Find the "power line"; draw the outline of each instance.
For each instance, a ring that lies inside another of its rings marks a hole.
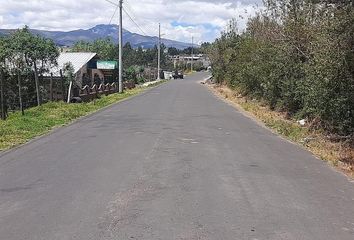
[[[105,1],[110,3],[118,7],[120,6],[118,4],[114,2],[109,0],[105,0]]]
[[[147,35],[142,29],[133,19],[126,10],[124,7],[123,10],[129,18],[137,27],[144,35]]]
[[[137,19],[137,15],[134,9],[128,1],[126,0],[125,3],[126,1],[125,7],[126,5],[126,10],[129,10],[130,14],[135,21],[138,22]],[[144,27],[145,33],[147,29],[148,31],[149,32],[156,32],[156,29],[154,28],[149,27],[151,26],[146,26]],[[156,23],[146,18],[144,18],[144,22],[148,22],[152,24],[152,25],[156,25],[154,24]]]
[[[131,13],[131,14],[135,20],[136,18],[136,14],[134,10],[130,5],[130,3],[126,0],[125,2],[126,4],[125,5]]]
[[[126,8],[127,7],[123,7],[123,10],[124,12],[134,24],[145,36],[149,35],[147,34],[146,33],[134,19],[135,18],[136,20],[136,14],[135,16],[133,8],[130,5],[127,0],[125,1],[126,5],[132,13],[133,14],[130,14],[129,13]],[[110,23],[110,25],[114,17],[119,6],[118,4],[110,0],[105,0],[105,1],[110,3],[116,6],[117,7],[114,13],[111,18]],[[143,20],[148,22],[153,23],[153,22],[147,19]],[[155,32],[149,27],[148,26],[148,30],[152,32]],[[131,15],[132,15],[134,16],[132,17]]]
[[[110,26],[112,22],[114,17],[115,17],[117,11],[119,7],[120,6],[116,6],[115,10],[110,20],[109,24]]]

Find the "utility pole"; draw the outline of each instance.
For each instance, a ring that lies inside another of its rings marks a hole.
[[[158,45],[158,75],[157,80],[160,80],[160,69],[161,53],[161,25],[159,22],[159,30]]]
[[[194,51],[193,46],[194,42],[193,44],[194,40],[194,38],[192,35],[192,41],[191,56],[191,72],[193,72],[193,65],[194,57],[193,54],[194,56],[193,51]]]
[[[122,78],[123,70],[122,53],[123,49],[123,36],[122,17],[123,4],[123,0],[120,0],[119,3],[119,61],[119,93],[122,93],[123,91],[123,82]]]

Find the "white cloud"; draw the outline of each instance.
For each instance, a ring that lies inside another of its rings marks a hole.
[[[162,25],[162,30],[166,38],[184,41],[190,41],[192,34],[197,42],[214,40],[230,19],[236,17],[239,21],[239,25],[241,29],[245,27],[248,17],[254,15],[257,9],[254,5],[261,3],[261,0],[184,0],[178,1],[174,0],[124,0],[124,7],[148,35],[157,35],[157,28],[159,21]],[[0,0],[0,28],[18,28],[28,24],[31,28],[46,30],[72,30],[80,28],[89,28],[99,24],[108,24],[113,13],[116,8],[105,0],[82,0],[78,1],[72,0]],[[141,33],[137,27],[131,22],[127,16],[124,16],[124,27],[131,31]],[[113,23],[117,23],[118,15],[113,19]],[[114,2],[118,2],[118,0],[110,0]]]

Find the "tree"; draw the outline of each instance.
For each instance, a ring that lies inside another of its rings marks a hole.
[[[203,44],[202,42],[200,49],[200,53],[205,54],[207,54],[212,44],[209,42],[204,42]]]
[[[100,39],[96,40],[93,44],[93,51],[97,53],[103,59],[105,59],[110,60],[115,59],[116,54],[115,50],[115,46],[111,39],[109,38],[105,38],[107,39]]]
[[[9,40],[10,42],[9,46],[11,54],[8,56],[8,60],[13,66],[10,73],[14,76],[17,76],[17,82],[18,92],[19,106],[23,115],[24,113],[23,98],[22,91],[23,93],[22,84],[22,75],[28,75],[31,71],[29,67],[28,55],[31,50],[32,44],[31,34],[30,34],[27,25],[25,28],[17,30],[11,35]]]
[[[134,50],[129,42],[127,42],[123,47],[123,57],[124,65],[127,69],[128,68],[136,64],[136,57],[135,59],[136,54],[135,53],[136,51]]]
[[[8,107],[14,109],[19,106],[23,113],[25,107],[33,106],[35,101],[37,104],[40,104],[41,91],[45,88],[41,88],[39,80],[44,73],[49,71],[49,69],[52,65],[56,65],[57,58],[59,54],[57,49],[52,40],[48,40],[32,34],[27,27],[14,32],[10,35],[0,39],[0,72],[1,78],[0,84],[2,87],[0,93],[2,100],[0,104],[1,114],[2,119],[6,114],[6,110]]]
[[[125,79],[132,81],[134,81],[136,84],[138,79],[137,76],[137,72],[135,68],[131,66],[131,67],[128,68],[125,72]]]
[[[213,74],[217,82],[227,84],[247,96],[260,99],[274,109],[285,112],[290,116],[312,120],[316,120],[317,126],[338,134],[348,135],[354,133],[354,14],[353,1],[345,0],[341,1],[319,0],[284,0],[266,0],[265,5],[267,9],[249,21],[246,31],[242,33],[237,31],[237,22],[232,21],[225,32],[209,47],[207,51],[212,62]]]
[[[57,60],[59,53],[53,41],[51,40],[45,39],[39,36],[33,36],[33,34],[31,38],[33,46],[27,57],[29,65],[33,68],[34,72],[36,88],[37,98],[37,104],[40,105],[41,103],[39,83],[39,76],[48,71],[48,68],[52,65],[57,65]]]
[[[107,38],[103,39],[98,39],[91,43],[91,42],[80,41],[75,43],[71,51],[74,52],[94,52],[98,54],[100,58],[108,60],[116,59],[116,50],[115,45],[110,38]]]
[[[88,52],[93,50],[91,50],[92,44],[90,42],[86,42],[86,41],[81,40],[77,42],[76,42],[72,48],[71,49],[72,52]]]
[[[17,30],[14,34],[11,35],[11,45],[13,53],[12,59],[15,60],[18,69],[22,72],[26,69],[26,71],[33,71],[34,73],[35,86],[37,105],[41,105],[40,92],[39,75],[43,73],[48,70],[51,65],[56,64],[56,60],[59,54],[59,53],[53,41],[42,38],[43,37],[32,35],[27,26],[25,28]]]
[[[171,56],[175,56],[180,54],[180,52],[177,48],[173,47],[169,47],[171,48],[168,48],[168,54]]]

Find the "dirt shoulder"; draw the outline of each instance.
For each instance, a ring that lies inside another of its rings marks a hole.
[[[307,123],[303,126],[294,120],[287,118],[286,114],[270,110],[266,105],[259,101],[247,99],[238,93],[224,85],[219,85],[202,82],[204,84],[217,96],[221,99],[230,104],[263,126],[269,128],[274,132],[284,137],[292,142],[302,146],[311,152],[317,157],[329,163],[330,165],[343,172],[349,177],[354,178],[354,149],[347,140],[336,136],[330,136],[320,130],[314,130],[311,125]]]

